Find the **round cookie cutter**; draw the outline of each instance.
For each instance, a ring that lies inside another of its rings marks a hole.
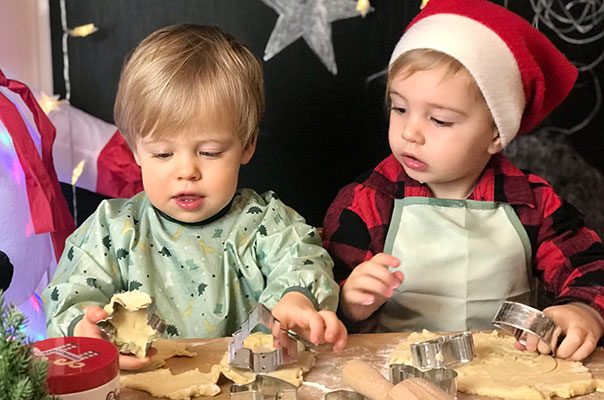
[[[497,327],[513,335],[521,344],[525,345],[529,334],[535,335],[542,341],[547,344],[554,354],[557,344],[560,330],[554,321],[542,312],[525,304],[509,301],[504,301],[491,322]]]

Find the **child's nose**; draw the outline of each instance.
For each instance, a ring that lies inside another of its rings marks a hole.
[[[416,143],[420,144],[424,144],[424,136],[422,132],[422,124],[414,118],[409,118],[402,131],[402,138],[407,141]]]
[[[177,172],[177,176],[179,180],[199,180],[201,177],[201,172],[197,165],[194,162],[186,161],[180,164]]]

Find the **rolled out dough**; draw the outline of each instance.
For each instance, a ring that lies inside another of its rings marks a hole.
[[[120,382],[123,387],[146,391],[155,397],[164,397],[173,400],[188,400],[192,397],[201,396],[214,396],[220,392],[220,388],[216,383],[218,379],[218,373],[214,370],[208,373],[202,373],[197,369],[174,375],[169,369],[159,369],[154,371],[137,373],[120,376]]]
[[[159,352],[153,356],[151,365],[137,372],[123,372],[120,381],[123,387],[146,391],[155,397],[164,397],[174,400],[188,400],[192,397],[199,396],[214,396],[220,392],[220,388],[217,384],[220,372],[235,383],[244,384],[254,381],[256,374],[246,370],[232,367],[228,365],[228,350],[224,355],[219,363],[213,365],[209,373],[203,373],[196,369],[181,374],[173,375],[170,370],[166,368],[148,371],[153,366],[157,367],[165,365],[165,360],[175,355],[196,356],[196,354],[188,351],[182,343],[166,340],[159,340],[154,343]],[[314,364],[315,360],[314,356],[310,351],[306,351],[303,345],[299,342],[297,362],[282,366],[277,370],[269,373],[268,375],[287,381],[297,386],[301,385],[303,376]],[[254,350],[261,351],[273,350],[273,336],[268,334],[255,333],[248,336],[244,342],[245,346]]]
[[[459,391],[470,394],[513,400],[548,400],[555,396],[566,398],[604,390],[604,380],[594,379],[590,371],[580,362],[568,361],[537,353],[516,350],[514,346],[515,338],[497,331],[490,333],[473,333],[476,355],[472,362],[453,367],[458,373],[457,383]],[[398,344],[390,359],[389,364],[399,363],[412,365],[412,357],[408,344],[436,338],[438,334],[425,330],[421,333],[414,332]]]

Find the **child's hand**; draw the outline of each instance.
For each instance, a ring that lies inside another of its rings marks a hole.
[[[272,332],[275,338],[275,344],[276,348],[281,348],[283,344],[288,343],[287,336],[287,330],[291,329],[314,344],[333,343],[333,349],[336,353],[345,347],[347,340],[347,332],[345,327],[333,312],[329,311],[316,311],[312,303],[304,294],[295,292],[290,292],[285,294],[273,309],[272,313],[275,318],[279,320],[279,323],[274,324]]]
[[[564,338],[559,344],[555,353],[556,357],[576,361],[582,360],[591,354],[596,347],[598,341],[604,332],[604,322],[595,309],[587,305],[576,303],[562,305],[549,307],[544,309],[544,313],[554,320],[560,329],[560,333]],[[551,349],[543,342],[533,335],[529,335],[525,347],[516,341],[516,347],[521,350],[536,351],[546,354],[550,353]]]
[[[78,322],[74,328],[74,335],[79,336],[90,337],[104,340],[108,340],[107,336],[95,323],[107,317],[107,313],[100,307],[96,306],[91,306],[87,308],[83,319]],[[127,370],[131,370],[143,368],[151,362],[150,356],[154,354],[156,350],[152,348],[145,358],[140,359],[132,355],[119,354],[119,363],[120,369]]]
[[[354,269],[342,287],[341,292],[340,306],[347,318],[357,321],[366,319],[370,316],[393,295],[395,290],[403,281],[403,275],[400,271],[390,272],[387,267],[397,267],[401,264],[398,259],[390,255],[383,253],[379,253],[372,257],[371,259],[360,264]]]

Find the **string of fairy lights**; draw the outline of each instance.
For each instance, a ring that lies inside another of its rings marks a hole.
[[[546,28],[561,41],[577,48],[591,46],[589,51],[577,51],[570,55],[571,60],[583,74],[591,79],[588,83],[583,83],[583,88],[588,87],[592,92],[593,100],[591,108],[587,116],[570,128],[550,127],[553,132],[571,135],[580,131],[593,122],[602,110],[603,96],[603,89],[597,71],[602,69],[604,62],[604,0],[528,0],[533,11],[532,24],[539,29]],[[69,38],[83,38],[99,30],[93,23],[69,28],[67,20],[66,0],[60,0],[60,9],[62,32],[63,77],[65,84],[65,99],[60,101],[70,102],[71,96],[71,85],[69,67],[68,46]],[[77,222],[77,208],[76,183],[84,167],[84,161],[80,161],[74,169],[72,177],[72,201],[74,216]],[[357,9],[363,17],[373,9],[369,0],[357,0]],[[385,76],[386,68],[366,78],[367,83]],[[58,98],[45,96],[44,101],[52,106],[52,102],[59,102]],[[420,8],[424,7],[429,0],[421,0]],[[508,8],[510,0],[503,0],[503,5]],[[73,140],[70,144],[73,156]],[[600,51],[593,51],[594,47]],[[597,42],[603,45],[597,46]]]
[[[590,46],[590,51],[577,51],[572,54],[572,61],[581,73],[587,73],[592,81],[581,86],[593,89],[593,107],[587,116],[581,121],[571,128],[566,128],[551,127],[554,132],[570,135],[580,131],[591,123],[602,110],[602,85],[598,77],[597,70],[601,70],[604,63],[604,0],[574,0],[570,1],[556,0],[529,0],[534,13],[532,22],[535,27],[539,28],[543,25],[556,35],[561,41],[579,48]],[[600,42],[600,46],[593,45]]]
[[[68,29],[66,7],[65,0],[60,0],[60,11],[62,31],[63,76],[65,88],[65,102],[69,103],[71,98],[71,83],[69,70],[68,41],[68,37],[85,37],[97,31],[97,27],[91,23]],[[82,172],[85,165],[85,161],[81,159],[73,170],[71,182],[73,217],[77,224],[78,212],[76,186],[77,181]],[[68,114],[67,122],[68,120],[70,135],[70,153],[72,158],[74,153],[71,125],[71,119]],[[70,165],[74,165],[73,158]],[[71,112],[68,106],[67,113]]]

